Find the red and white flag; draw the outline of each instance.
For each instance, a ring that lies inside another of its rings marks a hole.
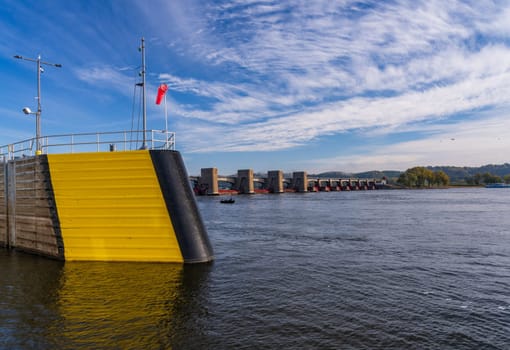
[[[161,102],[168,89],[168,86],[165,84],[161,84],[158,89],[156,100],[156,104],[159,105]]]

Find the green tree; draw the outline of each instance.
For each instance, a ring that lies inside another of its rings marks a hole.
[[[473,177],[473,181],[475,185],[480,185],[482,181],[482,175],[480,173],[476,173]]]
[[[422,188],[420,187],[442,186],[449,184],[449,178],[445,172],[441,171],[433,172],[433,171],[424,167],[415,167],[407,170],[401,174],[397,182],[402,185],[409,187],[415,187]]]
[[[482,175],[482,179],[483,183],[487,184],[503,182],[500,176],[494,175],[488,172],[487,172],[483,174]]]
[[[435,185],[440,186],[447,186],[449,183],[449,178],[447,174],[443,171],[439,170],[441,171],[438,171],[434,172],[434,181]]]

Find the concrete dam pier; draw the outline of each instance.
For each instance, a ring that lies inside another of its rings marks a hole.
[[[256,177],[252,169],[246,169],[238,170],[237,176],[219,176],[217,168],[202,168],[200,176],[190,177],[190,182],[196,195],[244,194],[266,193],[303,192],[367,190],[379,189],[386,184],[385,179],[379,180],[372,178],[323,178],[309,177],[306,171],[293,172],[291,177],[286,178],[282,170],[273,170],[268,172],[266,177]]]

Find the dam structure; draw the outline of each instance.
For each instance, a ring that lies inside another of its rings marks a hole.
[[[224,176],[218,175],[218,168],[201,168],[201,176],[190,176],[190,183],[196,195],[241,194],[270,193],[300,192],[298,193],[309,192],[350,191],[357,190],[374,190],[382,188],[386,183],[384,179],[379,180],[374,178],[320,178],[308,176],[307,172],[303,171],[293,172],[291,177],[285,177],[282,170],[273,170],[267,172],[267,176],[259,177],[255,176],[252,169],[242,169],[238,171],[236,176]]]
[[[134,145],[134,140],[139,140],[141,131],[62,135],[45,137],[38,140],[41,148],[34,151],[35,139],[28,140],[0,147],[0,246],[37,254],[60,260],[113,261],[129,261],[195,263],[214,260],[212,248],[190,186],[187,173],[180,153],[174,149],[174,134],[166,131],[146,130],[143,138],[146,146],[141,149]]]

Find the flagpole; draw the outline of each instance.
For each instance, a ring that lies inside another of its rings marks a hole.
[[[167,100],[166,95],[165,93],[164,100],[164,105],[165,121],[165,131],[168,132],[168,123],[167,106]]]
[[[158,105],[160,104],[162,99],[164,98],[164,106],[165,122],[165,126],[166,144],[168,148],[168,117],[167,102],[166,93],[168,89],[167,85],[163,83],[159,86],[157,95],[156,100],[156,104]]]
[[[142,58],[142,69],[141,73],[142,79],[142,98],[143,120],[143,138],[142,145],[141,149],[147,149],[146,138],[147,125],[145,124],[147,123],[146,118],[147,120],[146,113],[146,97],[145,86],[146,78],[145,55],[145,41],[143,37],[142,36],[141,43],[141,49],[140,47]]]

